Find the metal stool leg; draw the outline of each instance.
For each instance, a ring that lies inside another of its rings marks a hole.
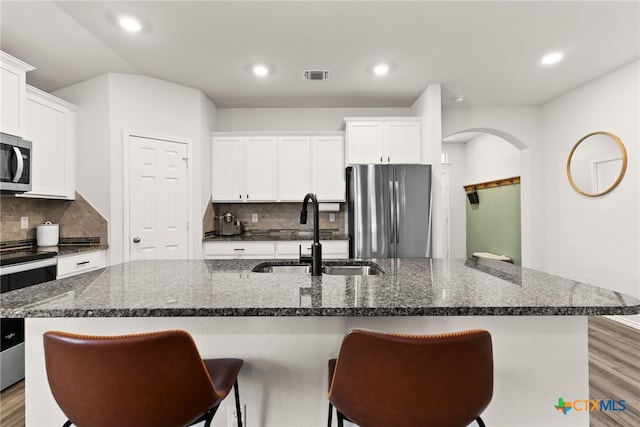
[[[240,402],[239,397],[238,381],[236,380],[234,386],[235,401],[237,418],[237,425],[238,427],[242,427],[242,415]]]
[[[486,427],[482,419],[480,418],[482,417],[478,417],[477,416],[476,421],[479,426],[480,427]]]

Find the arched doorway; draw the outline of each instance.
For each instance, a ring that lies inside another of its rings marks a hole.
[[[521,265],[522,258],[521,201],[519,180],[505,180],[508,178],[521,177],[526,166],[522,164],[523,151],[527,146],[519,140],[511,135],[496,129],[476,128],[453,133],[442,140],[442,186],[445,221],[445,253],[454,258],[467,257],[474,252],[488,252],[506,256]],[[473,185],[473,197],[468,197],[463,187]]]

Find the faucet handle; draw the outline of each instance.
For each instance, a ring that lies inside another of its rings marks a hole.
[[[304,263],[311,263],[312,261],[312,257],[308,255],[302,255],[302,245],[299,245],[299,262]]]

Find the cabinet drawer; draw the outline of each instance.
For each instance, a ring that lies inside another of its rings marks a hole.
[[[104,250],[100,250],[98,251],[86,252],[78,254],[68,255],[58,257],[58,268],[57,277],[58,279],[93,270],[105,267],[106,263]]]
[[[236,258],[244,258],[267,259],[274,257],[274,242],[205,242],[204,247],[204,254],[205,258],[217,258],[221,259]]]
[[[312,240],[308,241],[298,241],[276,242],[276,250],[275,254],[277,259],[298,259],[300,252],[300,244],[302,247],[302,255],[311,255],[311,250]],[[344,259],[348,258],[348,241],[342,240],[330,240],[328,241],[321,241],[323,259]]]

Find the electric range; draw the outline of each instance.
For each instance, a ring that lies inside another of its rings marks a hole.
[[[57,271],[57,263],[56,252],[33,249],[27,250],[6,251],[0,252],[0,275],[1,293],[9,292],[56,279]],[[4,389],[24,378],[24,318],[1,318],[0,323],[0,367],[0,389]]]

